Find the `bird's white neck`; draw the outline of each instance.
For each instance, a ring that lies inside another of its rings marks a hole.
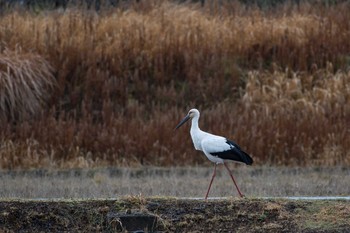
[[[198,126],[199,117],[195,116],[197,117],[192,118],[191,126],[191,130],[199,130],[199,124]]]
[[[202,150],[201,142],[203,137],[204,136],[202,131],[200,129],[198,123],[199,117],[197,116],[193,118],[192,119],[190,132],[193,143],[196,150]]]

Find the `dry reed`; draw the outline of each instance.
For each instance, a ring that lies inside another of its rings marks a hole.
[[[350,24],[349,7],[346,3],[329,7],[305,4],[297,6],[285,4],[277,11],[264,11],[235,4],[212,7],[187,4],[179,5],[166,1],[150,1],[125,8],[106,9],[97,13],[75,8],[37,13],[12,11],[1,15],[0,28],[1,43],[13,52],[19,45],[23,54],[38,54],[54,67],[57,84],[52,96],[40,95],[51,99],[41,118],[1,125],[1,153],[1,167],[86,167],[104,165],[128,165],[143,164],[166,165],[198,164],[206,161],[193,150],[187,130],[173,133],[173,128],[190,107],[197,107],[203,111],[201,125],[205,129],[234,139],[253,156],[257,164],[267,163],[292,165],[321,164],[350,164],[347,126],[349,115],[347,104],[349,76]],[[49,69],[45,64],[47,71],[37,78],[50,77]],[[35,156],[36,163],[27,162]],[[31,142],[35,142],[35,150],[27,149],[33,147]]]

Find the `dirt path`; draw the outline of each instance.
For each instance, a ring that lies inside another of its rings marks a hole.
[[[0,231],[11,232],[59,232],[66,231],[75,232],[79,231],[90,232],[107,232],[144,230],[150,232],[156,231],[175,232],[346,232],[350,227],[350,201],[312,201],[277,199],[272,200],[260,199],[240,199],[236,198],[221,200],[210,200],[206,202],[202,200],[192,200],[172,198],[144,198],[140,196],[130,196],[130,197],[117,200],[90,199],[86,200],[75,200],[71,199],[50,201],[0,200]]]

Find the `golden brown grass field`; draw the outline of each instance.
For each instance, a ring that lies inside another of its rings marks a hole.
[[[211,0],[192,2],[164,0],[107,0],[96,9],[96,2],[87,0],[53,0],[50,6],[40,4],[51,0],[25,1],[13,6],[10,0],[0,0],[0,232],[251,232],[348,232],[350,228],[349,183],[350,171],[350,2],[341,0],[319,1],[288,1],[268,7],[242,3],[250,0]],[[175,132],[174,128],[190,109],[195,107],[201,111],[200,125],[202,129],[234,140],[254,158],[254,165],[250,167],[230,164],[238,183],[247,198],[237,198],[234,187],[225,170],[220,168],[209,197],[227,197],[222,199],[198,200],[204,196],[212,170],[204,155],[194,150],[188,130],[189,124]],[[293,200],[284,196],[333,196],[333,200]],[[67,2],[66,7],[53,7],[54,3]]]
[[[177,4],[173,2],[152,0],[129,4],[123,7],[103,8],[99,11],[87,10],[82,7],[70,7],[66,9],[40,10],[9,9],[0,13],[0,169],[27,168],[57,168],[148,165],[163,166],[207,164],[207,160],[193,150],[187,127],[174,133],[173,128],[191,107],[201,109],[202,117],[200,122],[202,129],[231,138],[253,156],[256,165],[319,166],[350,165],[350,71],[350,6],[348,2],[331,5],[313,3],[283,4],[271,9],[263,9],[253,6],[249,7],[236,1],[210,2],[213,4]]]

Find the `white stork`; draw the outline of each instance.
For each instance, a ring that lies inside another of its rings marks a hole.
[[[193,143],[196,150],[203,151],[209,160],[215,163],[214,171],[206,194],[205,199],[207,199],[212,183],[216,174],[216,168],[217,164],[224,164],[229,173],[234,184],[240,196],[240,197],[244,197],[240,191],[230,170],[226,164],[224,160],[231,160],[249,165],[253,164],[253,159],[245,152],[234,142],[224,137],[219,136],[208,133],[203,131],[199,128],[198,124],[200,113],[197,109],[191,109],[183,120],[176,126],[175,130],[182,126],[186,122],[191,119],[192,122],[190,132]]]

